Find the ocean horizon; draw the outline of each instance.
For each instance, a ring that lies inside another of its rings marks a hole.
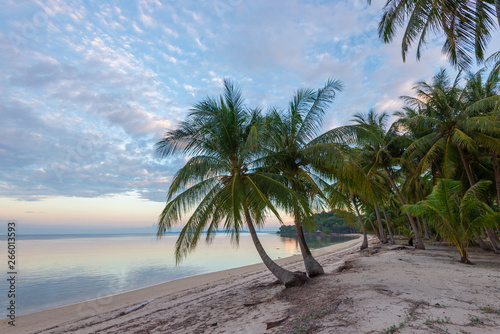
[[[174,280],[253,264],[262,262],[254,246],[249,233],[241,233],[238,247],[231,243],[230,238],[224,233],[218,233],[209,246],[201,238],[196,249],[185,258],[178,266],[175,262],[174,249],[179,232],[171,232],[159,239],[152,233],[108,234],[34,234],[17,236],[17,275],[16,300],[18,316],[139,289]],[[276,259],[301,254],[297,240],[292,237],[283,237],[276,233],[260,232],[259,238],[271,258]],[[352,239],[352,237],[308,236],[308,243],[312,250]],[[0,291],[8,292],[7,279],[0,282]],[[6,236],[0,236],[1,249],[6,249]],[[7,306],[6,299],[2,299],[0,306],[5,310]]]

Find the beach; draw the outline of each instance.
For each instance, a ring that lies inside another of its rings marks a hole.
[[[312,279],[303,287],[286,289],[278,284],[263,264],[259,264],[181,279],[126,293],[18,317],[14,329],[4,319],[0,326],[1,333],[308,333],[462,333],[500,333],[500,256],[474,248],[470,249],[470,257],[474,265],[465,265],[458,262],[458,253],[454,248],[440,244],[430,245],[424,251],[401,245],[382,245],[371,237],[369,250],[359,251],[361,238],[313,251],[318,261],[324,266],[326,274]],[[290,270],[303,270],[302,260],[299,255],[276,261]],[[138,309],[130,310],[142,304]]]

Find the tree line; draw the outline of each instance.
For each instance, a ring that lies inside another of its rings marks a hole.
[[[343,234],[358,233],[359,231],[358,227],[353,224],[349,224],[345,219],[340,216],[335,212],[324,212],[318,213],[313,215],[313,225],[312,229],[307,232],[321,232],[327,234],[334,233],[339,234]],[[294,225],[281,225],[278,231],[279,234],[296,234],[296,230]]]
[[[224,230],[237,244],[242,227],[247,226],[257,250],[267,268],[287,287],[303,284],[307,279],[325,273],[322,267],[312,256],[304,237],[304,228],[314,228],[313,213],[327,209],[333,210],[360,228],[364,235],[361,249],[367,247],[367,226],[371,227],[382,243],[393,242],[395,228],[415,238],[415,248],[425,249],[424,239],[437,236],[456,246],[464,263],[469,263],[467,249],[472,242],[500,253],[497,237],[500,230],[500,174],[498,164],[500,148],[499,51],[488,58],[493,65],[472,74],[461,71],[454,79],[443,69],[430,80],[416,83],[412,95],[402,97],[405,107],[395,112],[396,122],[389,123],[390,114],[372,110],[354,115],[350,124],[320,133],[326,112],[342,87],[339,80],[331,79],[320,89],[299,88],[286,108],[270,107],[265,110],[245,106],[241,91],[228,80],[224,80],[224,94],[215,98],[206,98],[194,106],[185,120],[174,129],[168,130],[156,147],[158,156],[163,158],[181,153],[190,159],[174,176],[167,194],[167,203],[159,218],[157,235],[161,236],[175,224],[188,217],[176,243],[175,255],[178,262],[194,249],[202,236],[210,243],[218,230]],[[451,1],[422,1],[388,0],[379,27],[379,35],[386,43],[391,41],[397,28],[406,25],[402,46],[403,59],[413,41],[418,40],[417,58],[429,32],[441,32],[447,37],[442,49],[454,66],[464,68],[471,65],[473,58],[482,63],[491,31],[500,15],[500,4],[496,2],[499,15],[495,13],[494,1]],[[268,256],[258,238],[256,227],[264,226],[267,216],[275,216],[281,222],[283,213],[293,217],[306,272],[291,272],[279,266]]]

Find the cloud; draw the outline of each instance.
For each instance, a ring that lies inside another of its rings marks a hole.
[[[72,196],[95,197],[134,192],[148,200],[163,201],[172,175],[186,162],[179,155],[159,162],[154,157],[154,144],[166,129],[174,127],[201,96],[220,95],[222,79],[227,77],[240,86],[249,106],[266,108],[272,105],[283,108],[298,87],[322,87],[328,78],[339,78],[345,86],[326,116],[324,129],[346,124],[355,112],[367,112],[370,108],[390,112],[401,107],[399,96],[411,94],[413,82],[428,79],[447,62],[441,53],[440,39],[430,42],[420,62],[410,59],[402,63],[399,43],[384,45],[379,41],[376,30],[382,3],[376,2],[369,7],[364,0],[335,2],[287,0],[271,1],[172,2],[144,1],[111,5],[91,2],[51,1],[8,2],[0,16],[0,84],[1,94],[0,151],[0,196],[33,200],[54,196]],[[24,35],[36,12],[47,13],[47,23]],[[12,45],[12,34],[20,35],[22,42]],[[495,34],[489,46],[500,43],[499,34]]]

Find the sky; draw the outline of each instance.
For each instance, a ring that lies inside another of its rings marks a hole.
[[[266,108],[274,105],[282,109],[298,87],[320,88],[330,77],[340,80],[344,87],[327,113],[323,130],[350,123],[353,114],[371,109],[392,113],[403,107],[399,96],[411,94],[415,81],[430,79],[441,67],[451,67],[441,53],[442,37],[436,36],[430,39],[420,61],[416,61],[413,48],[405,64],[401,58],[399,37],[392,44],[384,44],[378,39],[377,28],[384,1],[373,1],[370,7],[365,1],[263,0],[149,1],[1,0],[0,29],[0,221],[15,220],[28,231],[68,233],[72,231],[139,231],[151,229],[165,204],[165,197],[172,175],[186,162],[186,157],[175,156],[163,161],[154,157],[154,145],[166,130],[174,128],[187,114],[191,106],[208,96],[216,96],[222,93],[222,80],[227,77],[240,87],[248,106]],[[500,45],[500,36],[495,32],[487,54],[492,53],[491,46]],[[276,229],[277,221],[270,221],[269,228]]]

